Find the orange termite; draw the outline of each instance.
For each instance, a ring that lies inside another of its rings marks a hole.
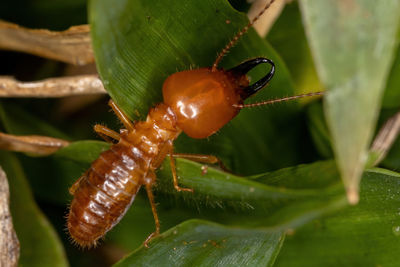
[[[252,104],[244,105],[243,101],[264,87],[273,77],[275,70],[274,64],[271,60],[264,58],[251,59],[229,70],[218,69],[218,65],[224,55],[267,9],[273,1],[271,1],[249,24],[240,31],[218,56],[212,67],[174,73],[165,80],[162,90],[164,102],[150,109],[146,121],[132,123],[124,113],[114,102],[110,101],[110,106],[126,128],[119,134],[101,125],[95,125],[94,130],[110,142],[110,138],[118,141],[110,149],[100,154],[99,158],[93,162],[91,166],[70,189],[70,193],[74,196],[68,215],[68,228],[73,241],[84,247],[92,246],[121,220],[142,185],[145,186],[152,210],[155,222],[155,231],[143,242],[146,247],[150,239],[160,233],[160,225],[153,196],[152,187],[156,182],[155,171],[168,155],[170,162],[175,190],[193,192],[191,188],[183,188],[179,186],[173,157],[181,157],[207,163],[218,163],[218,159],[213,156],[182,154],[173,154],[173,142],[182,131],[192,138],[206,138],[217,131],[237,115],[242,108],[282,101],[303,97],[322,94],[321,92],[295,96]],[[258,81],[250,85],[246,73],[258,65],[263,63],[271,65],[269,72]]]

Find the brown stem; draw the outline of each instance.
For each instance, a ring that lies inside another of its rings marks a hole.
[[[273,5],[272,5],[258,21],[253,27],[261,37],[265,37],[273,25],[280,15],[288,1],[292,0],[282,0],[277,2]],[[252,5],[248,12],[248,16],[251,21],[264,7],[269,0],[256,0]]]
[[[392,145],[398,136],[400,132],[400,111],[394,115],[386,121],[379,131],[371,147],[371,152],[377,153],[377,157],[373,165],[374,167],[381,162],[385,157],[390,149]]]
[[[0,266],[12,266],[10,267],[18,266],[18,262],[20,251],[20,245],[16,234],[14,229],[11,215],[9,207],[9,188],[6,175],[2,168],[0,166],[0,231],[1,235],[0,242]]]
[[[61,97],[75,95],[102,94],[106,93],[101,81],[97,75],[79,75],[81,76],[76,76],[56,78],[51,78],[39,81],[29,82],[20,82],[11,77],[0,76],[0,97]]]
[[[9,22],[0,21],[0,49],[10,50],[23,52],[76,65],[85,65],[94,62],[94,58],[91,45],[90,30],[89,25],[74,26],[64,31],[56,32],[43,29],[28,29]]]
[[[4,133],[0,133],[0,149],[18,152],[21,152],[33,154],[40,156],[46,156],[54,153],[61,148],[67,146],[70,142],[64,140],[45,136],[38,136],[34,135],[30,136],[18,136]]]

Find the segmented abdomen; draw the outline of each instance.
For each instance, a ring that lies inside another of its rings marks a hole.
[[[158,167],[168,152],[165,148],[172,147],[172,142],[182,131],[176,127],[176,117],[170,108],[166,105],[161,103],[151,109],[145,121],[139,122],[134,125],[135,130],[121,132],[118,144],[112,145],[110,149],[102,153],[98,159],[92,163],[91,167],[81,178],[78,184],[74,184],[71,189],[74,198],[71,204],[68,219],[68,229],[73,240],[78,244],[85,247],[95,245],[97,240],[118,223],[130,206],[141,185],[146,184],[151,186],[155,181],[154,169]]]
[[[95,245],[97,240],[118,223],[130,206],[134,198],[142,183],[143,178],[147,171],[149,166],[147,158],[139,152],[137,148],[120,144],[116,144],[106,151],[102,153],[98,159],[92,163],[91,167],[83,176],[79,183],[79,186],[74,194],[74,198],[71,204],[68,220],[68,229],[73,240],[81,246],[90,246]],[[135,152],[142,155],[134,155]]]

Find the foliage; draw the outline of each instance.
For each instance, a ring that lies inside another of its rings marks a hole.
[[[399,37],[400,1],[394,0],[380,3],[371,0],[353,1],[325,1],[307,0],[288,4],[265,40],[251,30],[222,60],[222,67],[229,68],[251,57],[264,56],[273,59],[277,67],[276,75],[267,88],[249,100],[253,102],[324,88],[329,91],[328,97],[308,104],[296,102],[245,110],[217,134],[205,140],[194,140],[182,135],[174,145],[177,152],[210,154],[218,156],[232,172],[226,172],[209,165],[207,173],[202,173],[201,164],[181,159],[176,160],[181,185],[194,188],[194,194],[174,192],[168,160],[160,168],[155,191],[163,234],[151,241],[149,250],[141,244],[154,229],[152,214],[145,194],[140,193],[122,221],[109,233],[99,247],[91,251],[81,251],[70,244],[64,230],[64,215],[69,201],[68,188],[103,150],[108,148],[107,143],[90,140],[95,138],[89,130],[95,122],[105,122],[116,127],[115,118],[107,112],[106,99],[102,99],[71,115],[58,112],[63,100],[5,100],[1,102],[0,117],[3,130],[15,134],[40,134],[74,140],[69,146],[46,158],[37,158],[22,154],[0,153],[0,161],[10,180],[12,212],[21,246],[21,265],[64,266],[70,264],[74,266],[107,265],[117,262],[116,266],[237,266],[290,266],[353,265],[395,266],[400,259],[398,253],[400,232],[399,209],[400,185],[399,164],[400,150],[397,142],[380,168],[364,170],[369,144],[375,131],[379,112],[382,121],[400,107],[399,78],[400,54],[396,47]],[[161,86],[167,76],[177,71],[202,66],[210,66],[220,50],[248,21],[245,14],[236,11],[226,0],[181,1],[119,0],[115,1],[91,0],[88,9],[97,67],[106,89],[117,104],[133,119],[143,119],[151,106],[162,100]],[[356,206],[348,206],[345,188],[357,187],[360,180],[360,203]],[[249,74],[255,81],[265,70],[258,68]],[[56,74],[59,68],[47,65],[46,73]],[[47,11],[54,12],[54,6]]]

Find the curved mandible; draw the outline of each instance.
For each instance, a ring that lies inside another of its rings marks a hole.
[[[265,87],[267,83],[271,80],[275,72],[275,66],[272,60],[265,58],[260,58],[257,58],[246,61],[235,67],[227,71],[233,72],[235,74],[245,75],[246,74],[252,69],[258,65],[263,63],[267,63],[271,65],[271,68],[269,72],[262,78],[251,85],[248,86],[243,89],[242,98],[245,99],[254,94],[264,87]]]

